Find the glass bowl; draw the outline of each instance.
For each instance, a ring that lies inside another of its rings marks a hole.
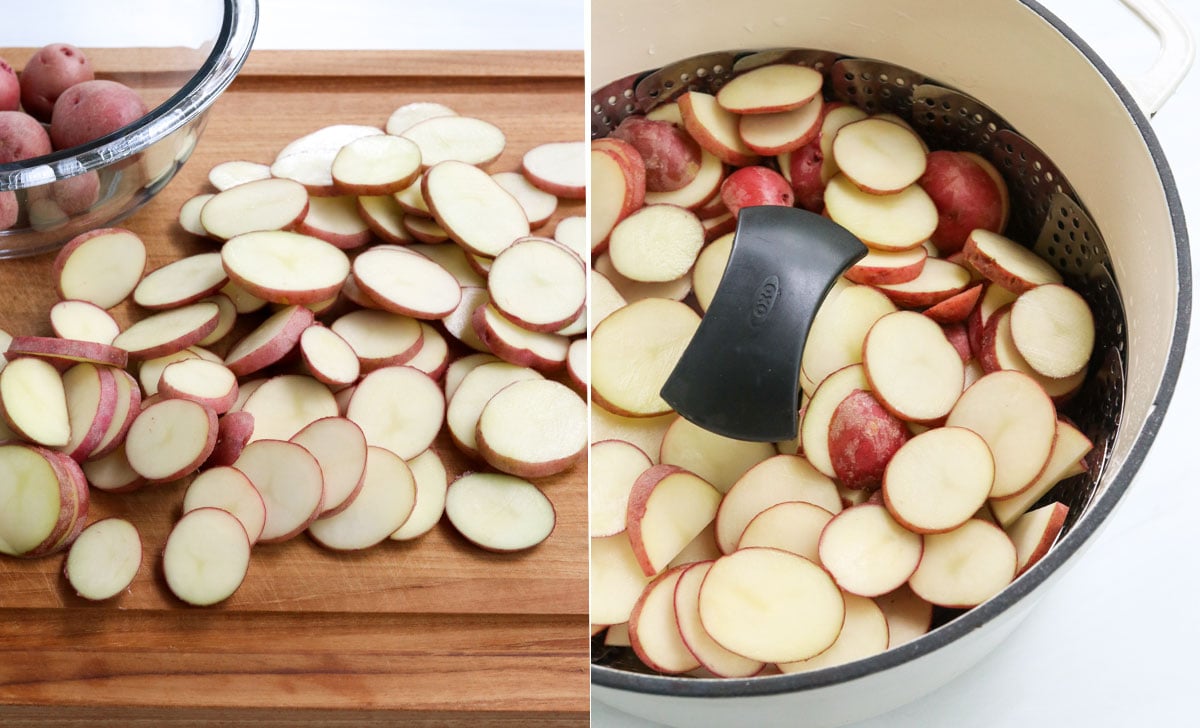
[[[251,48],[258,24],[257,0],[187,0],[176,3],[155,3],[138,0],[86,3],[67,0],[45,0],[9,7],[0,36],[0,54],[19,74],[27,61],[42,45],[65,42],[83,49],[99,78],[119,81],[138,92],[150,112],[129,125],[89,143],[18,162],[0,165],[0,193],[14,191],[19,211],[16,224],[0,232],[0,259],[53,251],[81,232],[112,225],[133,213],[166,186],[190,156],[204,128],[208,110],[239,72]]]

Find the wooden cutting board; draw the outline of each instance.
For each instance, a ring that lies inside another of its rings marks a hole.
[[[581,725],[587,722],[588,676],[586,464],[538,482],[557,508],[557,526],[549,540],[525,554],[488,554],[465,543],[445,521],[416,542],[389,542],[361,553],[339,554],[321,549],[305,537],[255,548],[246,582],[229,601],[209,609],[188,608],[172,597],[161,576],[161,548],[179,509],[185,483],[166,484],[125,495],[94,493],[90,521],[112,514],[128,518],[140,528],[146,552],[131,590],[109,603],[91,604],[75,596],[61,575],[63,555],[32,561],[0,559],[0,725],[69,724],[125,726],[138,719],[155,726],[231,722],[241,725]],[[169,187],[124,223],[148,243],[150,270],[187,253],[216,249],[214,244],[186,234],[175,220],[181,202],[208,190],[207,171],[218,162],[239,158],[269,163],[284,143],[334,122],[383,125],[392,109],[411,101],[436,101],[496,124],[507,134],[507,150],[490,171],[517,170],[522,152],[541,142],[586,138],[583,55],[575,52],[425,53],[412,52],[276,52],[254,52],[232,87],[215,103],[196,151]],[[14,334],[50,334],[47,309],[56,300],[50,271],[53,255],[0,262],[0,327]],[[435,444],[453,475],[478,466],[463,458],[444,437]],[[564,203],[545,231],[563,216],[584,214],[582,202]],[[136,313],[125,304],[115,312],[124,324]]]

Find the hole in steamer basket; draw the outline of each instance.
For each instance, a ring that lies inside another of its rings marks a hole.
[[[997,168],[1010,195],[1010,213],[1003,235],[1027,247],[1056,270],[1065,285],[1081,295],[1095,319],[1095,340],[1082,384],[1069,400],[1058,403],[1059,416],[1070,421],[1094,444],[1073,475],[1059,481],[1027,509],[1032,510],[1057,502],[1069,508],[1059,539],[1073,527],[1094,498],[1121,420],[1126,374],[1126,318],[1104,239],[1067,179],[1048,157],[999,115],[975,99],[906,68],[870,59],[843,57],[829,51],[809,49],[774,49],[706,54],[617,80],[593,94],[592,138],[606,137],[628,116],[645,114],[676,100],[689,89],[714,94],[737,75],[765,65],[781,63],[804,65],[824,75],[823,98],[853,105],[870,114],[892,114],[911,126],[931,150],[954,150],[978,154]],[[608,639],[602,630],[592,640],[593,663],[627,671],[655,674],[621,638]],[[936,607],[930,631],[955,619],[965,610]],[[634,101],[621,109],[601,102],[610,94]],[[759,164],[780,170],[778,158],[764,155]]]

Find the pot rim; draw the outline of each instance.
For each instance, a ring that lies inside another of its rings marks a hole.
[[[601,687],[655,695],[678,697],[733,698],[798,693],[861,679],[927,656],[988,624],[1034,592],[1071,559],[1094,537],[1127,491],[1159,431],[1181,371],[1191,316],[1191,259],[1185,218],[1179,193],[1164,152],[1147,117],[1124,84],[1092,48],[1065,23],[1035,0],[1018,0],[1057,30],[1086,57],[1117,95],[1140,132],[1158,172],[1174,232],[1178,281],[1175,323],[1165,367],[1154,400],[1158,404],[1150,411],[1127,456],[1106,488],[1064,538],[1024,574],[995,597],[917,639],[874,656],[846,664],[808,672],[737,679],[723,678],[695,678],[630,672],[592,663],[591,682]]]

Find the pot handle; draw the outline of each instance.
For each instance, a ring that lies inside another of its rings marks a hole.
[[[1160,52],[1152,66],[1140,76],[1130,79],[1127,85],[1139,106],[1149,115],[1156,113],[1174,93],[1187,74],[1194,59],[1195,50],[1193,38],[1187,25],[1177,13],[1162,0],[1120,0],[1123,4],[1138,16],[1159,38]]]

